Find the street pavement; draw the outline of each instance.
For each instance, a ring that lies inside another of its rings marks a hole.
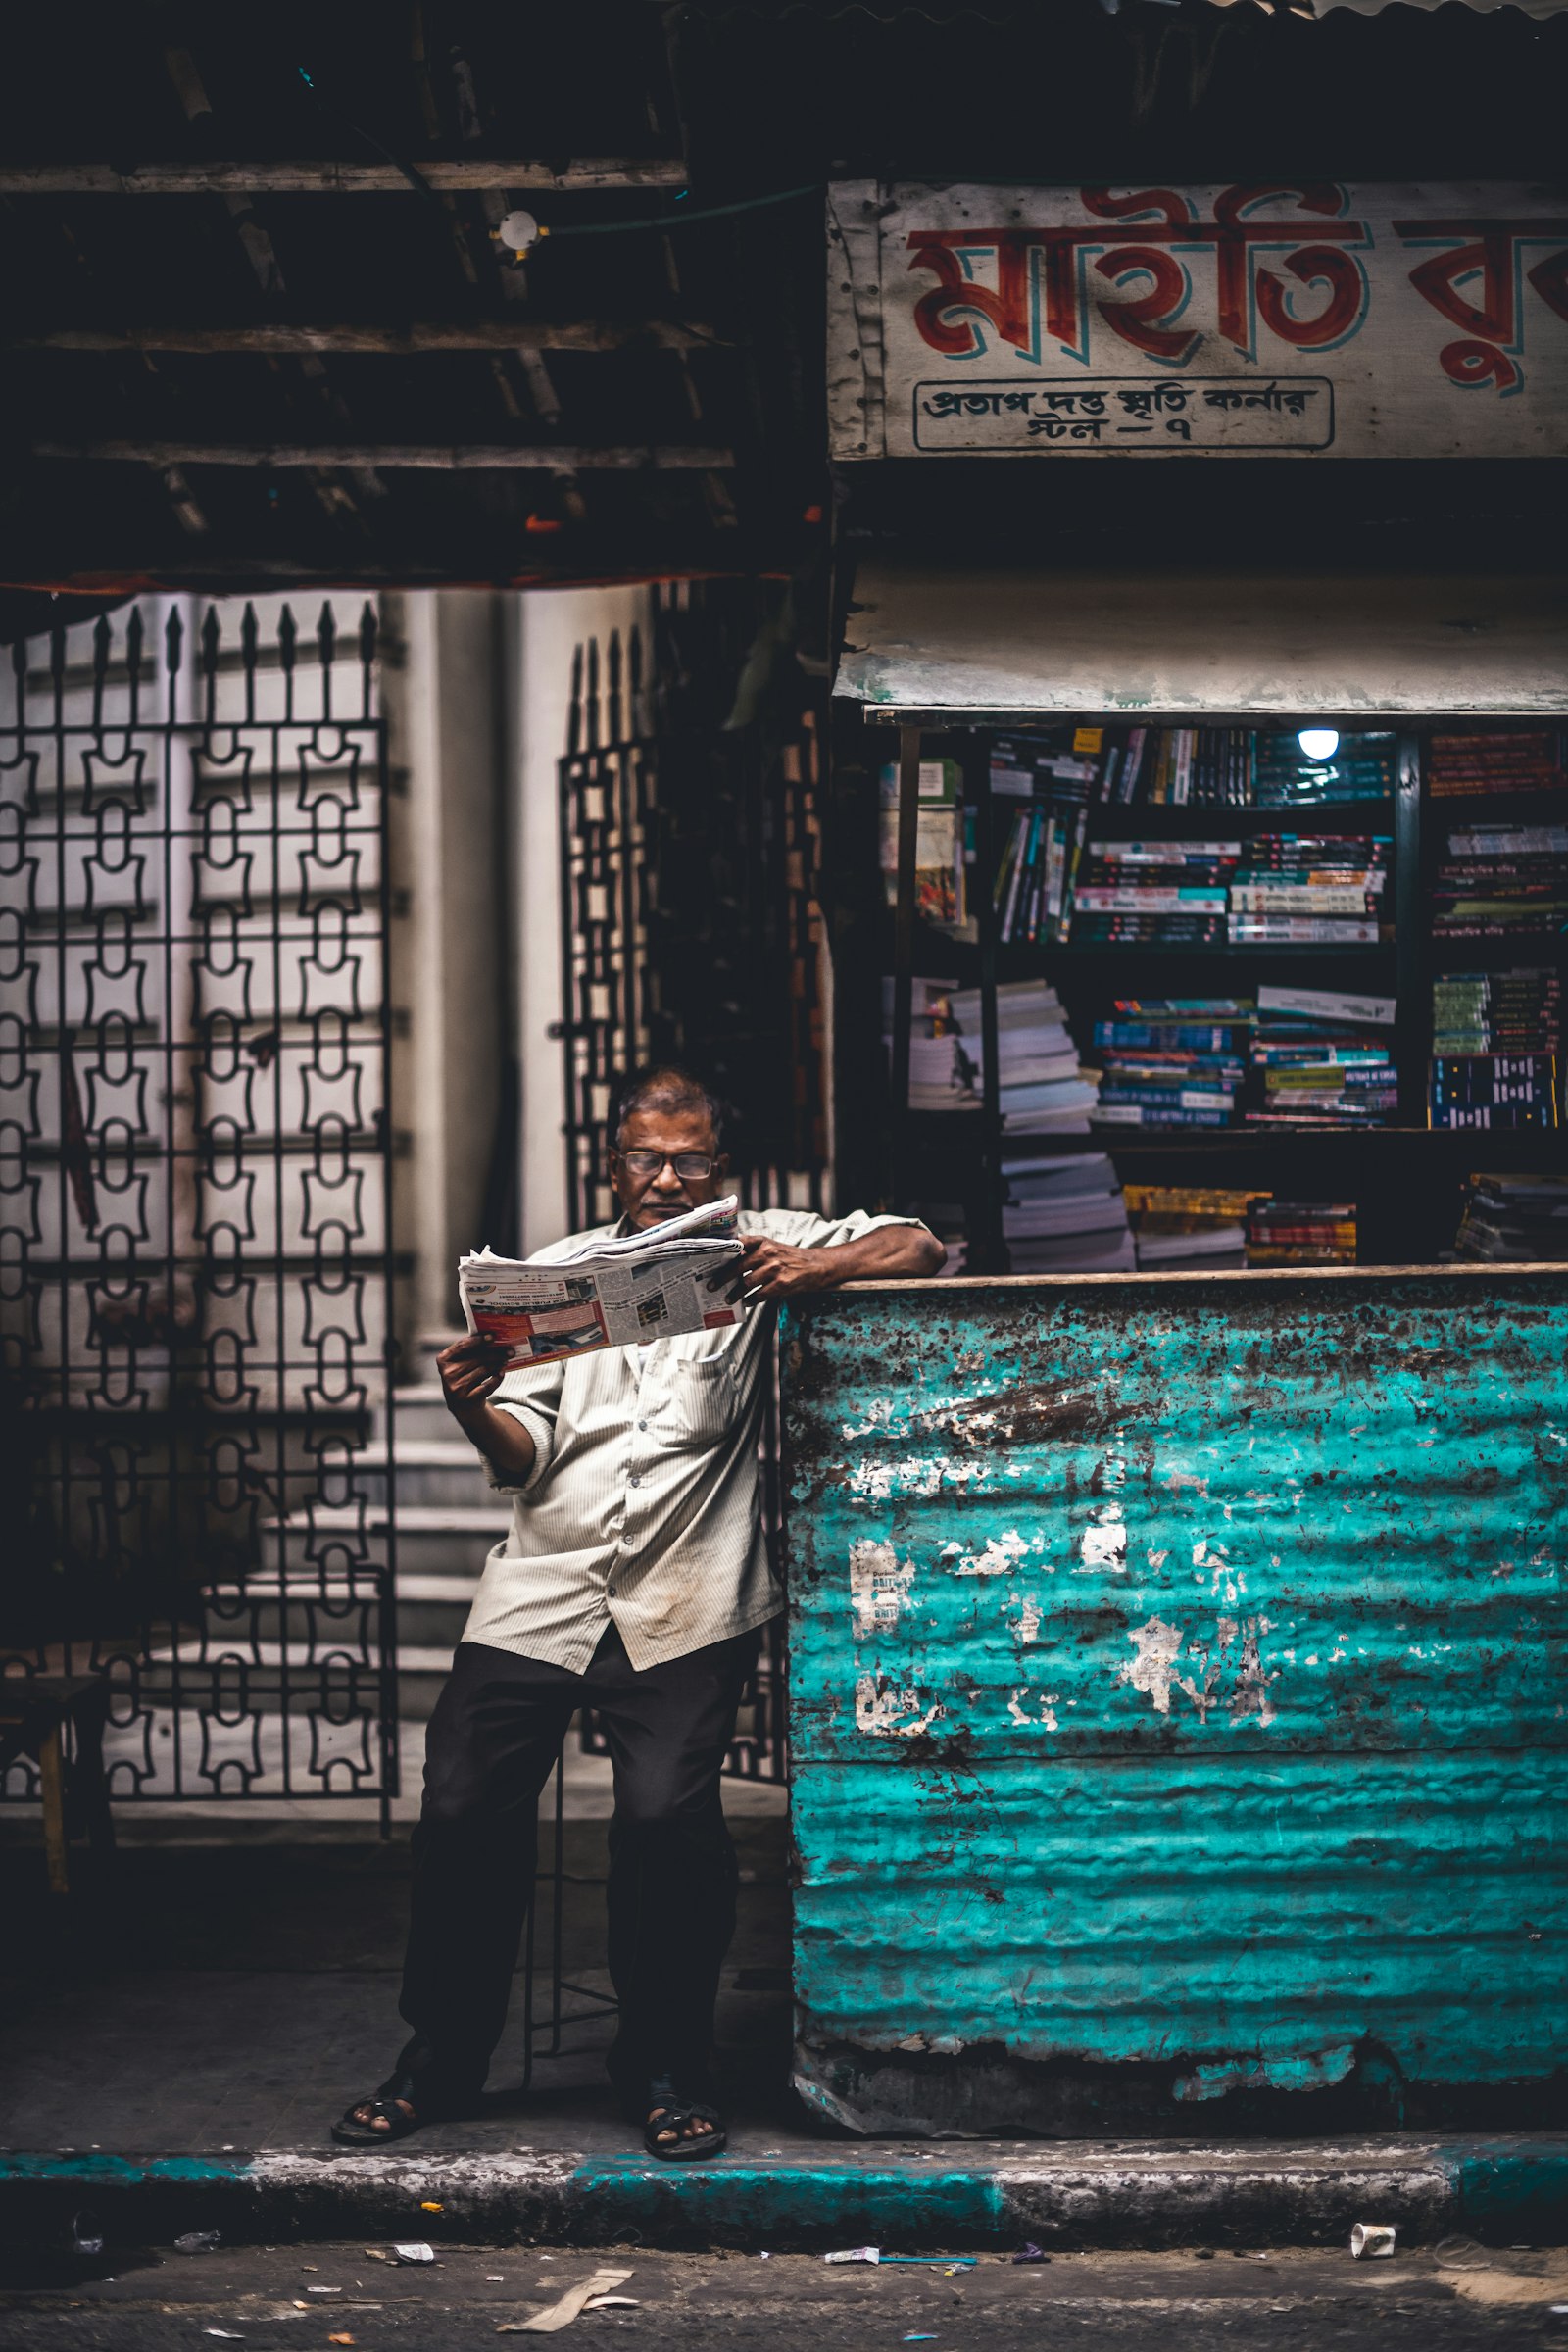
[[[1054,2254],[1048,2265],[1023,2267],[993,2253],[951,2276],[938,2269],[828,2265],[815,2256],[649,2254],[636,2247],[579,2252],[437,2244],[438,2263],[421,2269],[395,2265],[357,2245],[224,2249],[198,2255],[112,2246],[98,2259],[41,2246],[0,2256],[0,2342],[8,2352],[215,2352],[219,2342],[240,2342],[252,2352],[497,2352],[498,2330],[541,2312],[598,2270],[629,2273],[609,2291],[634,2299],[630,2307],[583,2312],[563,2332],[574,2352],[658,2345],[758,2352],[871,2352],[920,2341],[938,2352],[1046,2352],[1112,2345],[1126,2352],[1225,2352],[1255,2346],[1274,2352],[1458,2352],[1465,2347],[1568,2346],[1568,2250],[1492,2250],[1450,2240],[1443,2248],[1355,2263],[1347,2250]]]

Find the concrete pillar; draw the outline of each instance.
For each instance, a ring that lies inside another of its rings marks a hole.
[[[455,1267],[460,1252],[489,1241],[500,1250],[515,1244],[515,1232],[482,1230],[487,1216],[504,1218],[515,1190],[507,1073],[511,1046],[507,793],[504,772],[504,619],[513,601],[487,591],[391,593],[383,598],[383,690],[393,786],[389,827],[393,905],[390,980],[393,1006],[394,1248],[409,1264],[396,1286],[396,1322],[406,1380],[418,1369],[413,1355],[421,1335],[459,1327]]]
[[[515,599],[514,734],[511,770],[516,805],[513,832],[514,883],[517,919],[516,1024],[521,1075],[520,1111],[521,1222],[524,1254],[558,1239],[569,1228],[564,1125],[565,1113],[564,1057],[561,1041],[550,1033],[563,1015],[559,764],[567,748],[572,662],[576,646],[597,635],[604,656],[612,631],[643,627],[647,662],[648,590],[642,587],[530,591]]]

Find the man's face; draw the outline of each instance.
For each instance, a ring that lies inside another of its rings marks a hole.
[[[702,1109],[666,1110],[651,1108],[634,1111],[622,1124],[617,1152],[612,1156],[612,1176],[616,1196],[633,1230],[645,1230],[720,1197],[728,1157],[716,1152],[711,1121]],[[673,1162],[686,1153],[704,1156],[711,1163],[706,1175],[679,1175]],[[629,1154],[657,1154],[660,1165],[649,1173],[627,1163]]]

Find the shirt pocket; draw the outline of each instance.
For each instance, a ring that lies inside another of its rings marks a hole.
[[[727,1354],[699,1359],[678,1359],[668,1366],[669,1399],[659,1414],[653,1430],[675,1449],[700,1449],[719,1444],[733,1429],[740,1412],[740,1394]]]

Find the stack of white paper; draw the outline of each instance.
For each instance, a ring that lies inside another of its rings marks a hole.
[[[1088,1133],[1088,1115],[1097,1102],[1098,1072],[1081,1068],[1058,999],[1045,981],[1030,980],[1000,985],[997,990],[997,1023],[999,1102],[1004,1130],[1010,1133]],[[984,1044],[980,989],[954,991],[949,1001],[961,1032],[963,1055],[973,1065],[977,1087],[984,1075]]]
[[[955,1030],[950,1006],[951,981],[916,976],[911,983],[911,1033],[907,1108],[925,1111],[976,1110],[979,1106],[965,1054]],[[895,982],[885,977],[883,985],[884,1044],[892,1066]]]
[[[1013,1273],[1130,1271],[1135,1265],[1134,1245],[1111,1160],[1103,1153],[1005,1159],[1002,1168],[1005,1190],[1002,1221]]]

